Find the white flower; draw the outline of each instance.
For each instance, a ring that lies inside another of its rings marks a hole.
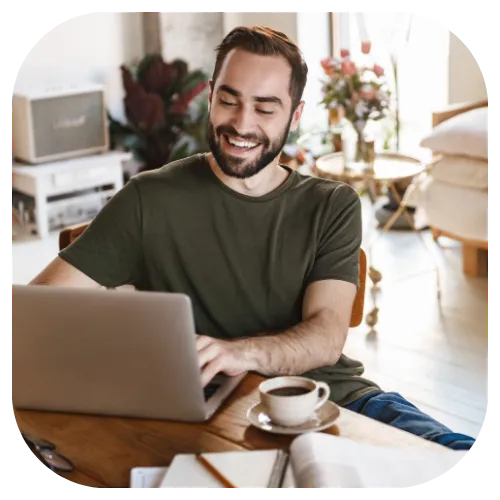
[[[388,102],[389,98],[388,94],[386,92],[379,90],[377,93],[377,98],[379,101],[383,101]]]
[[[364,101],[362,101],[362,100],[358,102],[354,110],[357,117],[360,118],[364,116],[369,110],[368,106],[366,105]]]
[[[337,108],[338,107],[338,103],[337,101],[333,101],[329,103],[328,107],[331,109]]]

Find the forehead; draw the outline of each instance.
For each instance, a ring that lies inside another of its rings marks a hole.
[[[266,56],[255,54],[238,49],[234,49],[227,54],[215,83],[215,91],[221,85],[227,85],[242,93],[243,97],[260,96],[275,96],[280,98],[284,102],[292,101],[289,94],[291,75],[291,68],[286,59],[280,56]]]

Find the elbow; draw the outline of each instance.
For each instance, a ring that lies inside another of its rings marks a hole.
[[[321,366],[330,366],[336,364],[339,359],[341,355],[343,350],[338,343],[329,338],[325,340],[324,347],[322,350],[321,357]]]
[[[334,365],[342,355],[349,328],[349,324],[344,324],[333,311],[325,311],[322,315],[324,334],[324,348],[322,353],[324,358],[325,365]]]
[[[329,365],[333,365],[337,363],[339,359],[342,354],[343,350],[338,348],[339,347],[335,345],[329,349],[328,354],[327,364]]]

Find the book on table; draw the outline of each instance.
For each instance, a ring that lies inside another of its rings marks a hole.
[[[322,433],[307,433],[295,438],[290,447],[288,464],[282,475],[283,480],[279,487],[407,487],[423,483],[438,477],[453,467],[464,455],[467,451],[455,451],[444,448],[433,450],[376,446]],[[224,487],[224,483],[210,469],[214,470],[235,487],[268,487],[279,450],[256,450],[207,453],[202,454],[203,460],[210,466],[203,465],[196,455],[180,454],[175,457],[161,482],[159,487]]]

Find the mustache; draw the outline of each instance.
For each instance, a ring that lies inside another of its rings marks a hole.
[[[262,143],[262,144],[266,145],[270,144],[268,138],[264,136],[264,137],[253,134],[242,135],[237,132],[235,128],[229,125],[219,125],[215,130],[217,135],[221,135],[223,134],[230,135],[234,137],[245,141]]]

